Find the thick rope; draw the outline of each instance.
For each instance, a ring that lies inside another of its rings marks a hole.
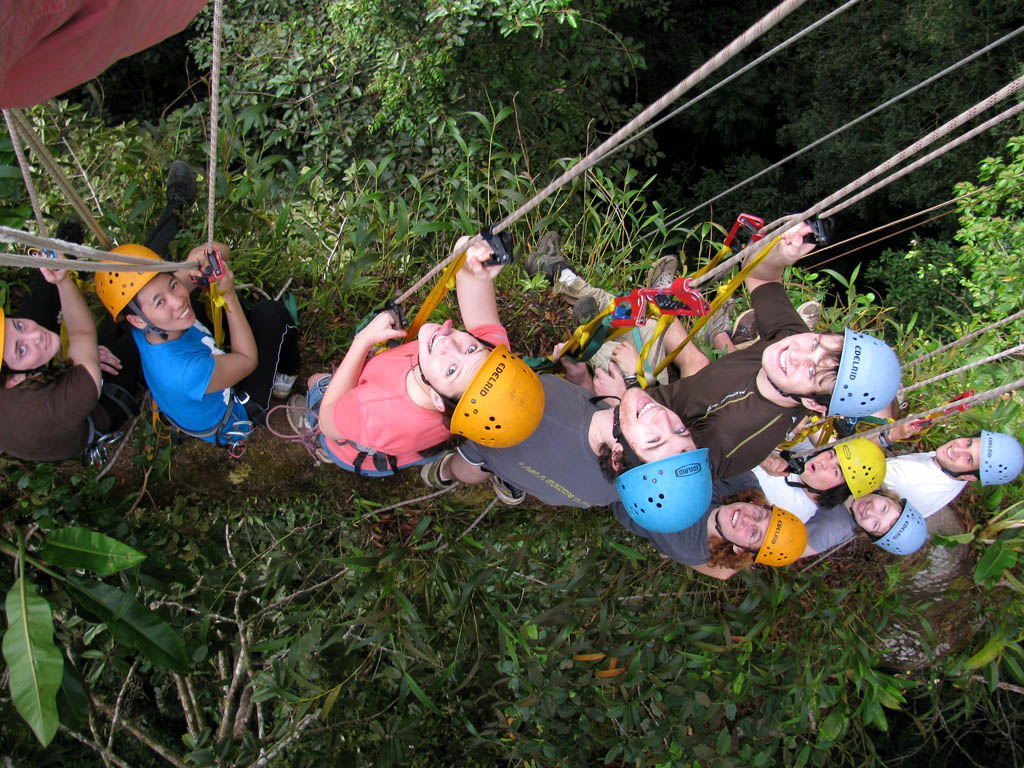
[[[962,59],[847,123],[814,141],[779,161],[768,166],[744,180],[672,219],[665,225],[669,228],[709,205],[754,181],[764,175],[776,169],[863,121],[959,68],[1005,42],[1024,32],[1024,25]]]
[[[912,144],[802,213],[782,217],[765,226],[765,238],[775,237],[794,223],[806,220],[828,208],[880,175],[888,171],[922,149],[973,118],[980,112],[1009,97],[1024,87],[1024,76],[1021,76],[980,102]],[[694,281],[694,285],[698,287],[716,278],[736,264],[746,259],[759,249],[756,241]]]
[[[1003,351],[969,363],[963,365],[953,370],[934,376],[930,378],[900,389],[897,393],[898,397],[921,388],[930,384],[940,381],[984,364],[998,360],[1024,351],[1024,342]]]
[[[210,96],[210,136],[207,171],[208,190],[207,211],[207,233],[208,249],[213,247],[214,228],[218,130],[221,56],[222,10],[223,0],[215,0],[214,5],[212,28],[212,50]]]
[[[493,227],[491,232],[500,233],[531,211],[561,187],[578,177],[595,165],[629,136],[648,122],[684,93],[712,73],[777,24],[790,13],[801,6],[807,0],[785,0],[664,95],[650,105],[572,167],[553,181]],[[404,302],[464,251],[464,247],[453,251],[395,300],[399,303]]]
[[[831,448],[857,438],[869,439],[877,436],[887,430],[918,420],[925,419],[938,412],[942,412],[949,404],[942,405],[923,410],[895,421],[886,423],[863,432],[856,432],[831,444]],[[987,390],[972,396],[957,401],[957,406],[970,406],[997,398],[1024,387],[1024,379],[1018,379],[1008,384]],[[818,452],[821,448],[815,447],[796,452],[792,455],[799,458]]]
[[[28,121],[20,111],[11,109],[4,112],[10,112],[13,121],[21,135],[28,144],[39,163],[49,174],[60,189],[79,217],[91,231],[104,249],[111,250],[112,243],[48,151],[43,143],[36,135]]]
[[[44,237],[48,236],[48,232],[38,199],[37,193],[31,177],[29,166],[22,147],[22,140],[8,109],[4,109],[3,113],[16,158],[18,162],[25,186],[29,196],[31,206],[36,220],[38,233]]]
[[[920,356],[902,366],[905,370],[937,355],[945,351],[958,346],[976,338],[987,331],[994,330],[1024,317],[1024,309],[993,323],[987,325],[956,340]]]
[[[761,63],[780,52],[856,4],[860,0],[847,0],[847,2],[806,27],[741,68],[710,87],[692,99],[632,136],[621,144],[608,152],[607,157],[622,150],[637,140],[696,104],[705,98],[756,67]]]
[[[78,260],[59,258],[55,259],[44,257],[0,252],[0,265],[24,267],[41,267],[53,269],[69,269],[83,271],[168,272],[199,267],[199,261],[177,262],[160,262],[124,254],[115,254],[78,244],[52,238],[41,237],[6,227],[0,226],[0,242],[8,243],[77,256]]]
[[[1024,102],[1020,102],[983,123],[910,164],[898,170],[851,198],[828,210],[821,213],[821,217],[827,218],[850,206],[885,186],[908,174],[949,151],[956,148],[1001,122],[1024,111]]]

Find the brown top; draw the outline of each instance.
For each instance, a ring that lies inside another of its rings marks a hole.
[[[18,387],[0,389],[0,451],[21,459],[35,461],[55,461],[80,456],[86,447],[89,431],[86,418],[98,403],[97,385],[84,366],[77,365],[70,368],[57,379],[39,388]]]
[[[697,445],[708,449],[710,466],[715,477],[733,477],[758,465],[786,437],[786,433],[808,412],[803,406],[783,407],[772,402],[759,393],[756,382],[764,349],[776,340],[809,331],[786,296],[784,287],[779,283],[768,283],[756,288],[751,297],[761,339],[749,347],[720,357],[694,375],[648,390],[652,398],[675,411],[689,428]]]

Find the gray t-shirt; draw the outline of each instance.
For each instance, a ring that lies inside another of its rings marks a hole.
[[[489,470],[505,481],[548,505],[580,507],[605,506],[618,501],[617,491],[601,472],[598,461],[589,444],[588,435],[591,418],[603,406],[590,403],[590,393],[557,376],[540,375],[545,397],[543,418],[534,433],[520,444],[507,448],[490,448],[466,441],[458,450],[468,462]]]
[[[701,565],[707,562],[710,554],[707,541],[707,522],[712,511],[722,504],[722,500],[742,490],[759,487],[753,473],[747,472],[731,478],[714,480],[712,487],[712,501],[708,509],[696,523],[680,532],[665,534],[652,532],[642,528],[631,519],[622,505],[617,504],[612,508],[617,520],[630,531],[649,540],[658,552],[686,565]]]
[[[816,552],[822,552],[852,538],[858,529],[852,515],[842,503],[833,507],[821,508],[805,524],[807,532],[807,544]]]

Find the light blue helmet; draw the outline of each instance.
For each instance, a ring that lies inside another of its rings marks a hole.
[[[1013,481],[1020,473],[1024,467],[1024,450],[1019,442],[1012,436],[1003,433],[982,431],[980,439],[980,469],[979,478],[982,486],[1004,484]]]
[[[615,483],[620,499],[631,519],[645,529],[658,533],[674,533],[690,527],[706,512],[711,502],[712,488],[707,448],[702,448],[679,454],[635,467],[617,477]]]
[[[927,537],[927,527],[923,516],[912,506],[908,500],[902,499],[903,509],[900,515],[887,533],[880,538],[874,541],[875,545],[892,554],[903,556],[912,554],[920,549]]]
[[[844,342],[835,386],[829,404],[827,415],[858,418],[872,414],[889,405],[895,396],[900,384],[900,364],[894,351],[882,341],[866,334],[855,332],[846,327],[844,331]]]

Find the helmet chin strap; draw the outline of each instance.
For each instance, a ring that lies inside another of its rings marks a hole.
[[[794,400],[798,404],[802,403],[801,397],[803,396],[796,395],[785,391],[779,388],[771,379],[765,371],[765,378],[778,393],[784,397]]]
[[[144,333],[151,333],[159,337],[163,341],[167,341],[169,337],[167,331],[159,328],[152,324],[133,298],[125,307],[132,313],[140,317],[147,324],[143,330]]]
[[[622,432],[620,425],[620,405],[615,405],[613,412],[613,422],[612,433],[613,439],[623,448],[623,462],[625,465],[625,469],[631,469],[646,463],[636,453]]]

